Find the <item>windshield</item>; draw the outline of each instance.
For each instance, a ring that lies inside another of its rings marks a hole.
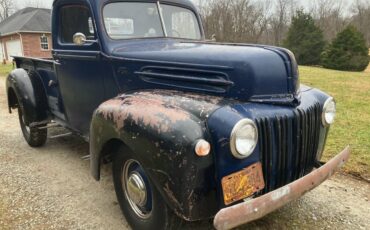
[[[154,3],[132,2],[116,2],[105,5],[103,12],[105,27],[108,35],[113,39],[151,38],[156,37],[170,37],[188,39],[201,40],[201,34],[199,24],[197,18],[193,12],[185,8],[174,6]],[[158,10],[158,6],[160,6],[161,11]]]

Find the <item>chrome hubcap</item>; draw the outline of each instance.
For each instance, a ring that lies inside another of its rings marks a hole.
[[[142,178],[137,172],[133,172],[129,177],[126,184],[127,186],[127,190],[129,198],[137,205],[140,206],[144,206],[146,203],[147,197],[147,193],[145,183]]]
[[[150,217],[152,212],[151,193],[150,188],[142,169],[139,163],[133,160],[128,160],[125,164],[123,168],[122,177],[122,184],[124,193],[129,204],[131,208],[139,218],[146,219]]]

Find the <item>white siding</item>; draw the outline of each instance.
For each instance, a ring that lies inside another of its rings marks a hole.
[[[7,41],[6,44],[8,59],[8,60],[12,60],[11,56],[23,56],[21,42],[20,40],[14,40],[10,41]]]
[[[0,62],[2,63],[5,58],[6,60],[4,49],[3,44],[4,43],[0,42]]]

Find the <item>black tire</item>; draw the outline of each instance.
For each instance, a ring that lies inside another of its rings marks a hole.
[[[146,194],[152,198],[150,203],[151,207],[150,214],[145,217],[141,217],[134,209],[130,203],[127,190],[124,187],[123,183],[126,165],[130,162],[134,162],[140,164],[135,158],[131,151],[124,147],[121,147],[117,154],[115,154],[113,161],[113,177],[116,194],[122,211],[127,221],[133,230],[156,230],[179,229],[184,221],[177,216],[167,205],[158,191],[147,176],[145,185],[150,187]],[[144,170],[140,170],[141,174],[145,173]],[[131,171],[135,173],[135,170]]]
[[[19,107],[18,110],[19,120],[21,128],[24,138],[28,144],[30,146],[35,148],[40,147],[41,147],[46,144],[47,138],[47,129],[39,129],[36,127],[32,127],[32,128],[27,125],[26,125],[23,112],[21,107]]]

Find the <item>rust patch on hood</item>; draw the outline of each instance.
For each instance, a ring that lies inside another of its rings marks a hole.
[[[199,117],[208,116],[210,110],[215,109],[217,104],[221,101],[221,98],[191,94],[185,94],[180,96],[178,91],[164,91],[159,90],[155,91],[147,91],[134,93],[120,96],[104,103],[98,108],[97,113],[104,117],[104,119],[113,121],[118,130],[123,129],[128,118],[132,122],[139,126],[151,127],[159,132],[169,132],[173,125],[179,122],[188,120],[195,116]]]

